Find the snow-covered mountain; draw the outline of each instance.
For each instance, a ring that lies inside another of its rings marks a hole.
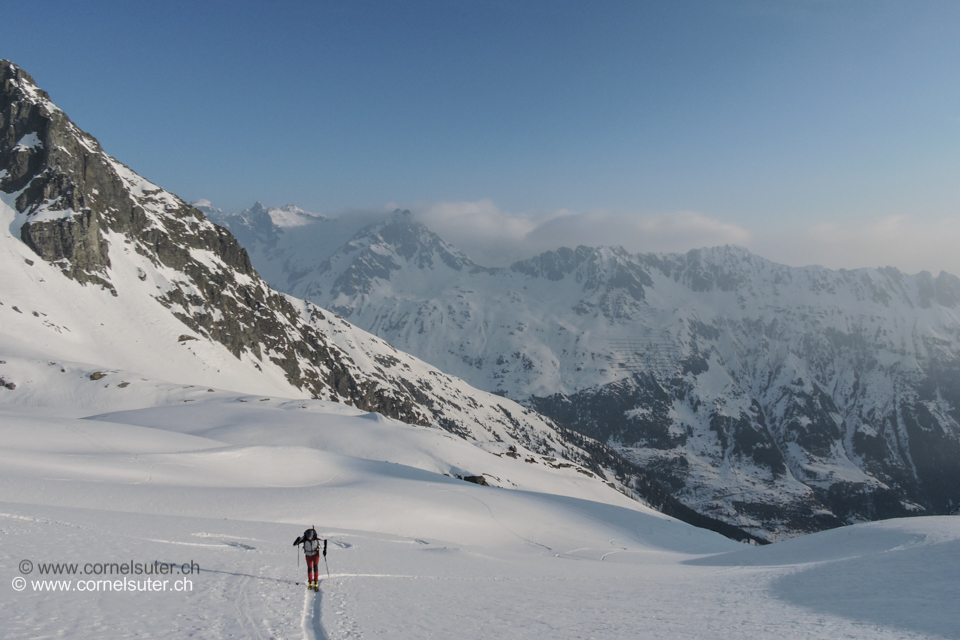
[[[176,385],[287,398],[310,398],[339,402],[412,424],[437,428],[486,448],[517,466],[538,465],[636,496],[634,489],[660,508],[697,519],[658,485],[602,444],[566,431],[534,411],[501,396],[478,390],[314,305],[273,290],[253,270],[248,255],[228,231],[209,222],[199,210],[144,179],[107,154],[94,138],[80,130],[21,69],[8,62],[0,62],[0,268],[5,275],[0,295],[0,378],[0,404],[90,411],[144,406],[142,397],[129,388],[145,386],[154,402],[166,403]],[[273,230],[325,222],[293,207],[269,213],[259,208],[250,216],[266,215]],[[511,488],[517,483],[484,467],[458,471],[457,475]],[[736,537],[739,532],[718,522],[715,526]]]
[[[772,540],[852,522],[913,514],[957,513],[960,494],[960,279],[946,273],[906,275],[893,268],[832,271],[821,267],[792,268],[774,263],[733,246],[666,255],[633,255],[619,248],[561,248],[503,268],[482,267],[402,211],[362,228],[339,247],[304,250],[303,239],[322,235],[329,220],[299,228],[294,237],[275,228],[270,250],[251,235],[244,235],[256,264],[276,288],[313,301],[449,373],[531,407],[580,432],[611,444],[664,482],[689,507]],[[239,234],[249,220],[223,215],[219,221]]]
[[[960,518],[915,518],[859,525],[763,547],[745,546],[664,515],[613,489],[596,475],[619,470],[629,483],[641,480],[614,452],[502,397],[478,391],[316,307],[267,288],[230,234],[207,223],[195,209],[132,173],[81,132],[15,66],[0,62],[0,502],[0,566],[10,587],[0,588],[1,638],[50,637],[356,638],[387,635],[398,638],[624,638],[837,637],[865,639],[954,637]],[[306,573],[290,541],[312,524],[329,543],[316,592],[303,588]]]
[[[330,217],[304,211],[295,205],[268,208],[259,202],[238,214],[225,213],[205,200],[200,208],[211,221],[228,229],[248,251],[252,261],[258,265],[258,273],[268,282],[295,280],[309,276],[322,264],[323,260],[347,242],[361,229],[384,219],[384,214],[364,212],[342,217]]]

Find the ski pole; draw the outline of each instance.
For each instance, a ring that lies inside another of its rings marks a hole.
[[[330,578],[328,563],[327,562],[327,542],[329,542],[325,539],[324,541],[323,556],[325,564],[326,571],[329,579],[329,576]]]

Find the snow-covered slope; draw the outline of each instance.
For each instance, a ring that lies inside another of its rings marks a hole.
[[[583,476],[499,457],[438,430],[400,424],[339,404],[315,400],[286,401],[193,388],[159,388],[142,381],[123,390],[144,399],[164,394],[167,406],[81,418],[65,415],[64,408],[0,407],[0,569],[8,586],[0,591],[0,610],[5,611],[0,637],[313,638],[672,638],[956,638],[960,518],[915,518],[853,526],[765,547],[747,547],[658,514],[612,491],[599,496]],[[290,542],[311,524],[331,543],[319,593],[304,592],[305,570]],[[482,487],[441,475],[450,459],[471,470],[475,462],[517,483],[518,491]],[[124,575],[119,565],[157,562],[173,571],[162,575]],[[121,397],[113,386],[96,391],[104,405]],[[557,486],[554,476],[565,479],[566,494],[539,492]]]
[[[916,513],[956,513],[960,500],[960,279],[944,273],[908,276],[892,268],[831,271],[820,267],[793,268],[773,263],[734,246],[703,250],[681,255],[632,255],[619,248],[564,248],[503,268],[483,268],[405,214],[365,227],[326,258],[313,252],[314,272],[294,274],[252,246],[260,267],[273,274],[275,286],[320,304],[424,360],[479,387],[504,394],[586,434],[613,445],[668,484],[688,506],[773,540],[851,522]],[[297,247],[280,239],[271,250],[291,263],[304,259]]]
[[[545,493],[617,506],[665,521],[673,520],[608,487],[581,468],[513,445],[497,442],[472,442],[436,428],[414,426],[329,401],[248,395],[193,386],[170,385],[119,372],[101,378],[92,390],[88,381],[55,369],[47,378],[61,377],[60,392],[73,386],[88,393],[99,409],[115,409],[89,417],[89,407],[64,403],[56,407],[3,404],[3,467],[15,475],[16,495],[27,501],[54,505],[105,508],[91,483],[114,482],[120,485],[112,490],[110,508],[134,512],[145,499],[158,514],[189,486],[197,494],[210,487],[252,489],[236,496],[228,510],[235,518],[241,512],[253,518],[274,519],[290,512],[304,489],[322,485],[325,499],[336,499],[337,487],[354,489],[384,476],[395,480],[392,490],[370,490],[360,511],[397,525],[388,515],[397,496],[405,493],[403,478],[465,486],[464,477],[483,477],[489,484],[523,492]],[[470,517],[456,514],[463,507],[438,497],[431,505],[428,497],[416,509],[439,513],[439,522],[411,521],[407,534],[465,539],[474,534]],[[324,516],[326,523],[352,513],[345,505]],[[284,489],[271,499],[262,493],[269,488]],[[138,381],[118,390],[120,377]],[[398,533],[369,523],[362,528]],[[193,515],[210,515],[208,504]],[[134,404],[145,408],[121,409]]]

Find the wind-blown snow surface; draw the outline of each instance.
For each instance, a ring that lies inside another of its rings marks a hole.
[[[4,623],[0,637],[401,638],[881,638],[960,637],[955,598],[960,582],[960,518],[918,518],[858,525],[761,548],[746,547],[652,511],[583,476],[499,456],[436,429],[414,427],[334,403],[145,385],[125,388],[142,402],[163,396],[165,405],[80,418],[83,411],[6,405],[0,410],[0,571],[8,585],[0,590]],[[186,593],[172,590],[180,575],[169,576],[166,592],[79,592],[79,582],[103,577],[40,575],[39,563],[155,562],[179,565],[192,562],[200,566]],[[330,541],[328,578],[324,571],[319,595],[305,592],[292,540],[311,523]],[[441,474],[480,468],[509,480],[517,490],[477,486]],[[22,592],[13,589],[21,560],[35,563]],[[71,591],[38,591],[41,580],[69,580]],[[105,407],[124,391],[99,387],[97,403]]]

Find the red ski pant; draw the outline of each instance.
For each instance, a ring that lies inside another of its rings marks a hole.
[[[308,580],[311,582],[318,582],[318,568],[319,554],[314,555],[305,555],[308,573]]]

